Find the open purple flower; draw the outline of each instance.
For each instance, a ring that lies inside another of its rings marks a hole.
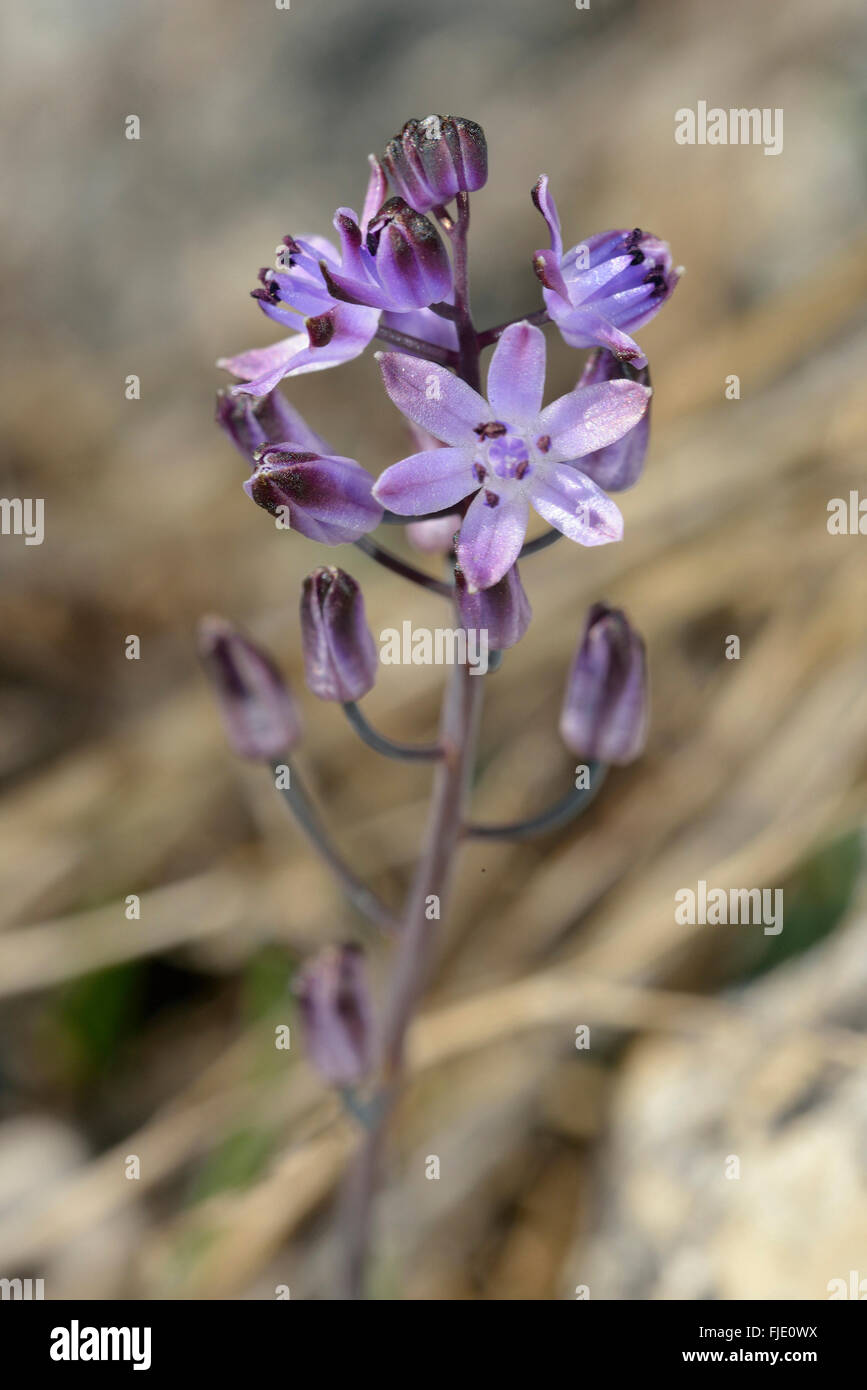
[[[683,270],[674,267],[667,243],[639,229],[612,231],[594,235],[564,254],[559,215],[545,175],[540,177],[532,191],[532,199],[547,223],[551,242],[550,249],[535,252],[533,266],[544,288],[543,295],[549,315],[557,325],[566,343],[577,348],[604,346],[619,359],[643,368],[648,360],[630,335],[650,320],[672,293]]]
[[[541,331],[525,322],[508,326],[497,344],[488,372],[488,401],[445,369],[403,354],[378,354],[386,388],[397,408],[447,446],[415,454],[386,469],[372,490],[376,500],[400,515],[418,515],[449,508],[475,492],[463,521],[456,554],[470,590],[489,588],[504,576],[518,557],[526,534],[530,507],[570,539],[588,546],[621,539],[622,518],[614,502],[577,467],[579,459],[618,440],[638,423],[646,410],[651,389],[628,379],[577,387],[542,410],[545,370],[545,339]]]
[[[261,286],[252,292],[264,314],[283,326],[303,329],[264,349],[255,349],[217,362],[243,381],[233,391],[260,396],[270,392],[282,378],[336,366],[361,354],[376,334],[381,312],[400,313],[418,310],[449,296],[452,282],[451,266],[441,239],[431,223],[395,198],[383,204],[388,186],[380,163],[371,155],[371,171],[361,219],[349,208],[338,208],[333,222],[341,240],[340,252],[328,239],[314,236],[305,239],[285,238],[276,267],[260,270]]]

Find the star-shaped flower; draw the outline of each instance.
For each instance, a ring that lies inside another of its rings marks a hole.
[[[520,554],[531,508],[566,536],[582,545],[597,545],[621,539],[623,522],[618,508],[596,483],[580,471],[579,459],[617,441],[644,416],[651,393],[648,387],[630,380],[611,380],[577,388],[542,409],[546,357],[544,333],[524,321],[507,327],[495,348],[488,374],[488,400],[442,367],[395,352],[378,354],[386,389],[399,410],[447,446],[414,454],[385,470],[372,491],[378,502],[401,515],[418,515],[450,508],[475,492],[462,522],[457,549],[458,561],[471,591],[488,588],[502,579]]]

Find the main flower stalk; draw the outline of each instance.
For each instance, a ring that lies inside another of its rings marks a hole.
[[[379,1173],[390,1122],[402,1089],[407,1034],[430,970],[466,813],[467,794],[472,778],[484,681],[472,677],[468,664],[454,666],[443,700],[438,743],[444,751],[435,775],[425,839],[408,895],[382,1028],[382,1085],[372,1112],[372,1119],[346,1183],[343,1202],[344,1274],[345,1298],[356,1300],[365,1297],[365,1278]],[[458,375],[476,390],[480,384],[478,338],[470,311],[466,235],[469,222],[469,200],[467,194],[458,194],[458,221],[442,218],[453,242],[456,321],[460,351]]]

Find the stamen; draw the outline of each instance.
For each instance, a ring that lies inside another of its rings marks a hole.
[[[474,428],[474,432],[481,438],[485,438],[492,439],[500,437],[507,432],[507,426],[498,420],[485,423],[481,423]]]
[[[478,481],[482,483],[487,475],[487,469],[479,462],[475,462],[473,470],[474,474]]]
[[[311,348],[321,348],[328,344],[334,335],[335,327],[332,317],[329,312],[319,316],[308,318],[305,323],[308,333]]]
[[[551,436],[546,434],[539,437],[536,441],[536,446],[541,452],[546,453],[550,450],[551,444]]]
[[[498,495],[489,489],[485,489],[484,494],[486,506],[493,507],[498,505],[500,499]]]

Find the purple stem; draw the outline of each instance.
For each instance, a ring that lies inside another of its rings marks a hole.
[[[454,593],[453,586],[430,576],[386,549],[368,535],[364,535],[353,542],[356,546],[379,564],[404,578],[444,597],[451,599]]]
[[[478,333],[478,347],[482,349],[496,342],[502,335],[505,330],[514,323],[521,322],[526,322],[536,326],[542,326],[550,321],[547,309],[541,309],[521,317],[509,320]]]
[[[459,358],[458,374],[477,391],[481,392],[480,355],[479,343],[470,312],[467,240],[470,218],[469,194],[460,192],[457,196],[458,219],[453,222],[450,217],[442,224],[452,242],[453,254],[455,322],[459,346]]]
[[[430,343],[425,340],[407,334],[380,323],[375,336],[384,342],[405,352],[447,367],[457,367],[459,358],[457,353],[450,349]]]
[[[445,754],[437,765],[424,845],[410,890],[382,1027],[383,1082],[374,1107],[374,1119],[348,1177],[343,1196],[342,1227],[345,1242],[344,1297],[354,1300],[365,1298],[365,1274],[376,1192],[390,1121],[402,1089],[407,1033],[430,971],[437,940],[437,923],[441,919],[464,822],[467,793],[475,758],[476,737],[484,680],[471,674],[468,665],[454,666],[443,701],[438,741]],[[453,245],[456,324],[460,349],[459,375],[475,389],[480,390],[480,350],[470,310],[466,240],[469,223],[469,195],[463,192],[457,196],[457,220],[441,209],[436,212]],[[434,896],[437,901],[437,917],[428,918],[428,904]]]
[[[364,1278],[378,1175],[390,1120],[401,1092],[407,1032],[429,973],[437,937],[437,924],[441,917],[460,837],[472,768],[484,681],[472,675],[467,665],[455,665],[444,701],[439,740],[446,751],[436,773],[424,849],[410,890],[382,1031],[384,1080],[374,1108],[375,1117],[350,1174],[344,1191],[343,1212],[345,1298],[364,1298]],[[427,919],[428,900],[437,896],[440,918]]]

